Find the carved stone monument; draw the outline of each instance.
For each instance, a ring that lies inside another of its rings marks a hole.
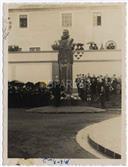
[[[58,58],[59,70],[59,79],[61,83],[62,81],[65,86],[66,92],[67,94],[71,94],[72,92],[72,71],[73,57],[73,53],[72,48],[73,44],[73,40],[69,35],[69,31],[65,29],[63,32],[61,39],[59,42],[59,48],[58,46],[59,50]]]

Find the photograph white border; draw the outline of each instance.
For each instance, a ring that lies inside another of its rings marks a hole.
[[[1,128],[0,133],[2,137],[3,132],[2,133],[3,124],[6,123],[1,121],[3,121],[2,118],[5,113],[4,112],[5,108],[3,108],[3,104],[7,99],[8,98],[4,96],[6,99],[2,99],[3,97],[3,90],[4,90],[5,95],[7,93],[7,89],[5,92],[4,86],[5,88],[5,83],[3,81],[5,77],[5,75],[4,75],[7,71],[6,72],[4,68],[4,74],[3,71],[3,67],[5,67],[7,62],[2,63],[5,59],[2,57],[4,52],[5,55],[5,49],[3,52],[3,44],[2,40],[0,44],[1,50],[2,52],[1,52],[0,67],[1,71],[0,76],[0,86],[2,89],[0,89],[0,95],[1,93],[0,100],[0,104],[1,102],[0,109],[0,117],[1,119],[0,124]],[[126,98],[128,92],[126,92],[127,86],[127,84],[125,84],[127,79],[125,79],[127,75],[126,71],[127,71],[128,70],[126,64],[127,60],[127,56],[125,56],[125,61],[122,62],[124,62],[123,71],[122,73],[124,76],[123,75],[124,81],[124,87],[123,91],[124,95],[125,96],[121,97],[125,99],[123,101],[123,111],[126,111],[127,109],[128,100]],[[1,19],[2,20],[0,20],[2,24],[1,23],[1,27],[3,23],[2,21],[3,15],[3,10],[2,11],[1,9],[3,9],[3,5],[5,3],[19,3],[23,2],[27,3],[36,3],[40,2],[40,3],[45,2],[47,1],[36,1],[30,0],[32,1],[25,0],[27,1],[21,0],[11,0],[13,1],[7,0],[1,1],[0,4],[0,11]],[[74,160],[73,161],[73,165],[92,165],[96,164],[100,165],[104,165],[104,162],[106,160],[94,160],[92,164],[92,159],[90,164],[89,160],[87,159],[83,160],[83,159],[79,161],[76,159]],[[72,0],[66,1],[62,0],[58,1],[51,0],[46,2],[50,3],[52,2],[56,3],[75,2],[101,2],[105,3],[112,2],[110,3],[123,2],[128,2],[126,1],[118,1],[114,0],[100,1],[85,1],[87,0],[81,1],[83,0],[75,1],[70,1]],[[108,160],[108,162],[105,162],[106,165],[117,165],[121,164],[123,165],[121,161],[116,160],[116,162],[116,163],[114,162],[115,160]],[[3,143],[1,143],[6,140],[4,139],[2,142],[2,138],[0,140],[1,145],[0,158],[0,162],[2,162],[2,155],[3,151],[2,146]],[[126,116],[127,115],[123,114],[123,120],[126,120]],[[0,32],[1,38],[2,36],[2,27]],[[123,133],[126,133],[126,125],[124,125],[125,132]],[[125,39],[128,39],[125,34],[124,33]],[[36,163],[33,164],[38,165],[38,163],[34,160]],[[124,51],[124,54],[126,54],[126,51]],[[72,165],[72,160],[71,163],[70,165]],[[11,162],[8,163],[11,165]],[[126,32],[128,31],[126,28]],[[122,142],[126,142],[125,140]],[[12,165],[14,165],[13,163],[12,161]],[[6,127],[5,125],[4,129]],[[43,165],[42,162],[41,165]],[[126,12],[125,15],[126,17]],[[125,73],[123,73],[124,72],[125,70]],[[126,69],[125,67],[126,65]],[[86,164],[85,162],[86,160]],[[128,9],[128,6],[127,7]]]

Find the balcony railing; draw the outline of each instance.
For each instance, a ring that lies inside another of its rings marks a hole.
[[[13,54],[22,53],[58,53],[58,51],[51,50],[47,50],[41,51],[42,50],[38,51],[32,51],[34,52],[30,51],[27,51],[20,50],[16,51],[8,51],[9,54]],[[82,50],[82,52],[118,52],[122,50],[120,49],[106,49],[102,50]],[[79,51],[81,51],[80,49]]]

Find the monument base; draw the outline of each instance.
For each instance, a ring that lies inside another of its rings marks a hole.
[[[59,64],[59,79],[61,84],[64,85],[65,89],[65,92],[70,95],[72,94],[72,89],[73,91],[72,86],[73,86],[72,79],[72,64],[68,63],[66,64]]]

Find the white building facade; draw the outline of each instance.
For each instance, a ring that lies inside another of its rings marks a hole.
[[[8,41],[8,46],[13,46],[15,45],[22,49],[18,51],[8,52],[8,76],[9,80],[17,80],[25,82],[30,81],[34,82],[41,81],[45,81],[46,83],[55,78],[56,75],[58,75],[57,67],[57,63],[58,53],[52,50],[51,46],[55,41],[60,40],[62,33],[64,29],[68,29],[70,33],[70,37],[73,37],[75,44],[79,42],[84,44],[84,48],[85,50],[83,54],[79,59],[74,56],[73,71],[73,84],[77,74],[81,73],[86,74],[88,73],[97,75],[101,74],[105,75],[106,74],[111,75],[115,74],[119,77],[121,75],[123,51],[124,37],[124,6],[120,4],[86,4],[84,5],[66,5],[62,6],[52,5],[27,5],[15,7],[10,7],[8,11],[11,28],[9,32]],[[98,45],[98,50],[89,50],[87,42],[93,41]],[[116,49],[106,49],[107,42],[111,40],[114,41],[116,45]],[[105,49],[100,49],[102,44]]]

